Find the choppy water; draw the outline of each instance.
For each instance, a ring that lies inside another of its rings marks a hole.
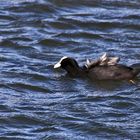
[[[140,0],[49,0],[0,0],[0,139],[14,139],[29,140],[33,139],[54,140],[82,140],[105,139],[140,139],[140,87],[126,82],[93,82],[86,79],[76,79],[66,76],[63,71],[53,70],[53,64],[57,62],[62,56],[67,55],[76,58],[82,65],[86,58],[95,58],[106,52],[121,57],[121,62],[129,65],[140,61]]]

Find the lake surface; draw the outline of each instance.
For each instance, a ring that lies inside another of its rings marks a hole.
[[[112,55],[119,56],[122,63],[129,65],[140,62],[140,0],[0,0],[0,139],[5,140],[78,140],[127,139],[140,140],[140,79],[137,86],[126,81],[119,82],[105,81],[90,81],[89,79],[73,78],[67,76],[63,70],[54,70],[53,65],[63,56],[70,56],[74,58],[82,65],[85,63],[86,58],[94,59],[106,52]]]

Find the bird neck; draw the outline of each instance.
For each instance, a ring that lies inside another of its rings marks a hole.
[[[68,65],[65,69],[68,73],[70,75],[76,77],[74,76],[79,76],[82,72],[83,70],[78,66],[73,66],[75,67],[69,66]]]

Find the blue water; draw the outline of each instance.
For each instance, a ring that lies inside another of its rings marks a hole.
[[[35,139],[39,140],[67,140],[122,139],[131,139],[140,140],[140,81],[138,77],[137,85],[124,81],[115,82],[107,81],[91,81],[87,79],[69,77],[63,70],[54,70],[53,65],[63,56],[69,56],[75,58],[81,66],[84,64],[87,58],[97,58],[105,52],[117,56],[121,58],[121,63],[129,65],[137,63],[140,63],[140,0],[80,0],[17,0],[0,0],[0,139],[13,140],[31,140]]]

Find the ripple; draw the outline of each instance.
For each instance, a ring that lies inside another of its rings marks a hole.
[[[115,108],[124,108],[128,109],[136,107],[136,105],[134,103],[130,102],[115,102],[117,103],[112,103],[111,106]]]
[[[98,34],[96,34],[88,32],[74,32],[76,31],[73,32],[61,33],[57,35],[57,37],[70,38],[86,38],[91,39],[89,38],[94,39],[101,39],[101,36]]]
[[[47,11],[47,12],[51,12],[51,13],[55,12],[56,8],[57,7],[55,7],[49,3],[42,3],[36,1],[29,3],[28,2],[22,3],[21,7],[20,5],[14,6],[9,7],[8,11],[9,10],[13,12],[30,12],[28,13],[33,12],[39,12],[39,13]]]
[[[64,29],[69,29],[76,28],[73,24],[65,22],[59,21],[52,21],[54,22],[50,21],[52,22],[47,22],[51,27],[56,28],[60,30],[61,28],[61,30]]]
[[[59,46],[64,46],[66,44],[62,41],[57,39],[43,39],[45,40],[41,40],[39,43],[42,45],[51,46],[56,46],[54,47]]]
[[[33,85],[22,83],[17,82],[17,83],[8,84],[8,85],[10,88],[14,88],[15,90],[24,91],[25,92],[29,90],[30,91],[34,91],[48,93],[50,92],[50,90],[45,88],[44,86],[44,88],[36,85]]]
[[[62,70],[54,70],[53,66],[61,57],[66,55],[75,58],[81,65],[85,63],[86,58],[95,59],[105,52],[121,57],[120,63],[130,65],[139,62],[140,55],[139,54],[140,39],[139,31],[140,21],[139,23],[140,3],[138,0],[131,1],[125,0],[99,0],[94,0],[94,2],[90,0],[47,0],[23,0],[19,1],[15,0],[0,0],[0,34],[1,32],[0,41],[0,103],[0,122],[1,126],[0,133],[0,139],[72,139],[76,140],[95,139],[125,139],[139,139],[139,119],[140,111],[139,104],[140,100],[139,95],[139,76],[137,80],[138,85],[133,85],[125,81],[91,81],[90,79],[74,78],[70,77]]]

